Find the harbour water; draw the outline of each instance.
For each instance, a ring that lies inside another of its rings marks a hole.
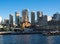
[[[60,36],[44,36],[40,34],[30,34],[28,35],[0,35],[0,44],[60,44]]]

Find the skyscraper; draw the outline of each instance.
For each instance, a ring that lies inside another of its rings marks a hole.
[[[31,25],[34,26],[35,24],[35,12],[33,12],[35,11],[31,12]]]
[[[56,21],[60,21],[60,12],[59,14],[58,12],[53,15],[53,20]]]
[[[19,12],[15,12],[15,22],[19,27],[20,23],[20,15],[19,17],[20,13]]]
[[[47,24],[47,17],[48,19],[47,15],[44,15],[40,24],[44,26],[48,25]]]
[[[11,28],[13,25],[13,17],[10,13],[9,18],[9,22]]]
[[[20,21],[22,24],[22,17],[20,17]]]
[[[43,12],[37,11],[37,21],[40,22],[40,20],[41,20],[43,16]]]
[[[28,11],[27,9],[26,9],[22,11],[22,19],[23,25],[22,23],[23,27],[28,27],[32,25],[29,23]]]
[[[29,22],[28,14],[28,10],[26,9],[22,11],[22,22]]]

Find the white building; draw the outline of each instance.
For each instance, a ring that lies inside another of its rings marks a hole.
[[[51,16],[47,16],[47,21],[51,21],[52,19],[52,17]]]
[[[3,28],[2,24],[1,26],[0,24],[0,28]]]
[[[2,17],[0,15],[0,25],[2,22]]]

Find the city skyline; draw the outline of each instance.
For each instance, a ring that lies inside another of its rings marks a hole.
[[[60,44],[60,0],[0,0],[0,44]]]
[[[46,15],[51,16],[56,12],[60,12],[60,6],[59,8],[60,0],[0,0],[0,6],[1,4],[0,9],[0,15],[3,19],[8,18],[9,18],[9,14],[13,14],[14,17],[15,17],[15,11],[19,11],[20,12],[20,16],[22,16],[22,10],[25,9],[29,9],[29,22],[31,20],[30,17],[30,12],[33,11],[43,11],[43,14]],[[36,14],[35,13],[35,15],[36,15]],[[14,18],[14,19],[15,19],[15,18]]]
[[[15,22],[16,23],[17,19],[19,19],[19,21],[23,22],[24,21],[26,20],[29,21],[31,23],[31,21],[32,19],[35,20],[35,23],[36,21],[40,20],[39,17],[44,17],[44,16],[47,16],[47,21],[49,21],[52,20],[53,17],[54,17],[54,14],[57,14],[58,16],[55,16],[55,17],[57,17],[57,19],[56,20],[59,20],[58,18],[60,17],[60,13],[59,12],[54,13],[53,16],[48,16],[48,15],[45,15],[43,14],[44,12],[43,11],[32,11],[30,12],[28,11],[28,9],[24,9],[22,10],[22,14],[20,14],[20,12],[17,11],[13,13],[15,13],[14,15],[13,14],[9,14],[9,17],[8,18],[5,18],[5,19],[10,19],[13,20],[13,22]],[[0,23],[2,21],[4,22],[4,19],[0,16]],[[30,18],[29,18],[29,13],[30,13]],[[27,18],[27,19],[25,19],[25,18]],[[24,12],[24,11],[26,11]],[[20,16],[20,15],[22,15]],[[16,16],[14,17],[14,16]],[[23,17],[23,16],[25,16]],[[26,17],[24,18],[24,17]],[[23,19],[24,18],[24,20]],[[31,19],[31,18],[33,18]],[[27,12],[26,12],[27,11]],[[29,20],[30,20],[30,21]],[[34,22],[34,21],[33,22]]]

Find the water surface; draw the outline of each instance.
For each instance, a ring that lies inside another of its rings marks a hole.
[[[44,36],[40,34],[30,34],[28,35],[0,35],[0,44],[60,44],[60,36]]]

